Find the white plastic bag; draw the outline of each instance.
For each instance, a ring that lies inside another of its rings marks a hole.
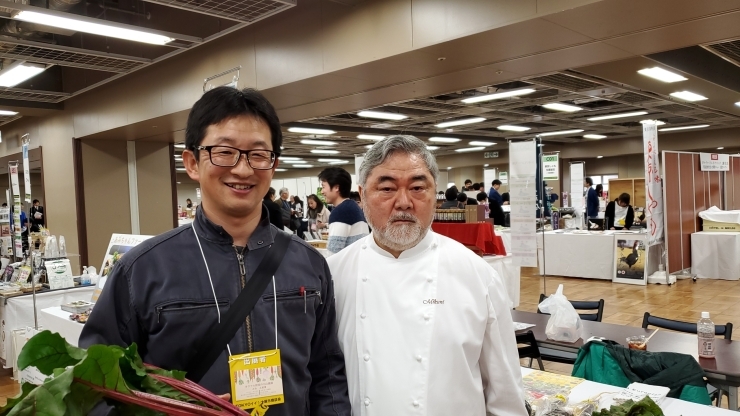
[[[575,342],[581,338],[582,323],[580,317],[572,305],[563,294],[563,286],[561,283],[556,292],[545,299],[538,305],[541,312],[550,314],[546,329],[546,334],[549,339],[564,342]]]

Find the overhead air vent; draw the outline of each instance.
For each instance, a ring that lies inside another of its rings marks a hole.
[[[721,42],[704,46],[706,50],[707,49],[716,54],[733,61],[736,65],[740,65],[740,40],[733,40],[735,41]]]
[[[668,105],[656,106],[655,109],[658,109],[667,112],[677,113],[691,111],[694,109],[692,108],[677,104],[670,104]]]
[[[424,109],[454,111],[458,110],[462,107],[456,105],[441,103],[436,102],[428,100],[413,100],[399,103],[404,106],[414,107]]]
[[[199,13],[241,22],[252,23],[292,7],[296,5],[296,0],[144,0],[148,2],[182,9]]]
[[[665,122],[669,124],[675,124],[690,123],[696,121],[695,119],[686,117],[678,116],[674,116],[676,117],[661,117],[660,120]]]
[[[713,119],[726,117],[724,115],[716,113],[701,113],[703,114],[699,114],[693,115],[693,116],[700,119]]]
[[[622,101],[633,104],[637,103],[641,103],[658,100],[655,98],[644,95],[631,92],[627,92],[625,93],[617,94],[611,97],[612,99]]]
[[[588,90],[594,89],[602,87],[600,84],[575,77],[559,73],[530,79],[529,81],[545,85],[553,86],[559,88],[573,91]]]
[[[30,90],[15,88],[0,88],[0,99],[8,99],[41,102],[54,103],[58,103],[70,97],[71,96],[67,93],[35,90]]]
[[[614,123],[615,126],[630,127],[637,127],[641,126],[641,123],[637,122],[624,122],[620,123]]]

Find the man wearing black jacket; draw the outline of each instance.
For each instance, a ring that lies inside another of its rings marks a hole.
[[[269,251],[280,231],[271,224],[262,202],[278,164],[282,139],[279,120],[272,105],[256,90],[219,87],[205,93],[192,109],[188,119],[183,161],[189,176],[200,183],[202,199],[193,223],[152,238],[127,252],[115,266],[81,335],[80,345],[105,344],[127,345],[136,342],[144,362],[168,369],[192,371],[204,357],[195,350],[211,328],[218,325]],[[338,343],[333,286],[329,269],[322,255],[296,236],[292,236],[283,259],[257,303],[227,345],[213,345],[222,351],[198,383],[217,394],[230,393],[229,355],[280,349],[284,403],[269,407],[270,416],[351,416],[342,351]]]
[[[622,193],[616,200],[609,203],[606,208],[605,213],[605,218],[607,222],[607,226],[606,229],[613,230],[629,230],[634,221],[634,212],[632,206],[630,205],[630,195],[627,193]]]

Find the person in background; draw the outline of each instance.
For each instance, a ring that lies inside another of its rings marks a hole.
[[[472,180],[470,179],[466,179],[464,183],[464,185],[462,189],[463,193],[465,191],[472,191]]]
[[[434,156],[422,141],[412,136],[390,136],[374,145],[365,155],[358,174],[364,210],[374,232],[328,260],[335,287],[340,345],[344,354],[353,415],[424,416],[442,415],[477,416],[527,416],[519,359],[506,288],[501,277],[478,256],[458,242],[436,233],[431,229],[436,205],[435,190],[439,172]]]
[[[329,211],[315,194],[310,194],[307,198],[308,209],[307,213],[311,227],[311,231],[316,231],[328,228],[330,215]],[[313,223],[316,226],[316,230],[313,229]]]
[[[598,219],[599,207],[599,202],[597,194],[593,186],[593,181],[591,177],[586,177],[584,181],[584,185],[587,189],[586,201],[587,203],[587,219]]]
[[[481,185],[478,183],[474,183],[472,188],[473,188],[472,190],[476,192],[480,192],[481,190]]]
[[[510,205],[510,194],[509,192],[505,192],[501,194],[501,195],[503,203],[502,205]]]
[[[595,191],[597,195],[598,198],[603,198],[603,185],[601,184],[599,184],[595,186]]]
[[[607,229],[614,230],[629,230],[634,222],[634,211],[630,203],[630,195],[627,193],[623,193],[614,201],[612,201],[607,205],[605,213],[605,218],[607,222]]]
[[[483,205],[485,208],[485,217],[489,219],[490,211],[490,207],[488,201],[488,197],[486,193],[482,191],[478,193],[476,198],[477,200],[478,205]]]
[[[445,197],[446,201],[441,204],[440,209],[452,209],[457,207],[457,199],[458,193],[455,187],[449,187],[445,192]]]
[[[187,199],[186,200],[186,208],[190,209],[193,208],[192,200],[189,198]]]
[[[40,205],[40,201],[38,199],[34,199],[33,204],[30,210],[30,214],[31,232],[39,232],[40,228],[44,227],[45,221],[45,216],[44,207]]]
[[[2,203],[2,207],[1,205],[2,208],[7,208],[8,206],[8,204],[6,203]]]
[[[359,192],[353,191],[352,192],[351,190],[349,199],[350,199],[354,201],[359,204],[361,203],[361,200]]]
[[[278,201],[281,207],[282,211],[282,219],[284,227],[288,227],[291,231],[295,231],[295,230],[291,221],[292,209],[290,205],[289,196],[289,189],[284,187],[279,190],[280,201]]]
[[[270,187],[265,195],[263,200],[263,204],[266,208],[268,212],[270,223],[276,226],[279,230],[283,230],[282,211],[281,207],[276,203],[274,201],[276,197],[276,191],[274,188]]]
[[[499,206],[503,205],[503,201],[501,196],[498,191],[501,186],[502,182],[498,179],[492,180],[492,185],[489,191],[488,198],[490,203],[496,202]]]
[[[304,215],[303,202],[296,194],[290,198],[291,200],[290,207],[291,205],[291,222],[296,231],[297,235],[302,236],[307,228],[307,223],[304,230],[304,223],[302,219]]]
[[[461,209],[465,209],[465,207],[468,203],[468,199],[467,195],[463,192],[462,192],[457,195],[456,202],[456,208]]]
[[[340,167],[329,167],[320,172],[319,177],[322,187],[322,193],[328,203],[334,206],[329,218],[329,236],[327,244],[327,250],[334,255],[351,244],[369,234],[369,229],[363,213],[358,204],[349,198],[352,180],[350,174],[344,169]]]

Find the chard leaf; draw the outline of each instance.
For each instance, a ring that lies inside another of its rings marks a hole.
[[[18,402],[8,414],[8,416],[64,416],[66,411],[65,397],[70,393],[71,385],[73,381],[73,373],[74,369],[70,368],[55,378],[48,380],[41,385],[35,388],[19,402]]]
[[[178,390],[171,386],[152,377],[148,376],[143,380],[142,386],[145,392],[158,395],[158,396],[165,397],[181,401],[205,406],[205,404]]]
[[[76,364],[85,358],[86,353],[84,349],[77,348],[69,344],[58,334],[46,330],[37,334],[30,339],[23,348],[18,359],[18,367],[20,371],[31,366],[35,366],[43,374],[48,376],[53,374],[54,369],[59,368],[65,368]]]
[[[5,406],[0,407],[0,415],[3,416],[10,412],[14,406],[23,400],[30,392],[36,388],[36,386],[32,384],[28,383],[22,383],[21,390],[18,395],[7,399]]]
[[[147,374],[147,373],[142,360],[138,353],[137,345],[134,343],[126,348],[115,346],[110,347],[115,349],[120,350],[123,355],[119,360],[119,364],[122,374],[128,385],[140,390],[143,388],[141,384]]]
[[[75,382],[72,383],[70,393],[65,398],[65,402],[67,409],[65,416],[87,416],[97,403],[103,400],[103,394],[91,389],[83,384]]]
[[[119,347],[113,347],[102,345],[93,345],[87,351],[87,357],[74,367],[74,377],[105,388],[126,394],[130,394],[130,390],[127,385],[122,375],[119,360],[124,356],[123,349]]]

